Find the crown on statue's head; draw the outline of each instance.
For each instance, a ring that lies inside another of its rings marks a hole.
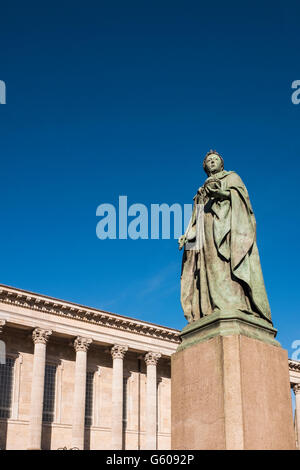
[[[205,156],[204,161],[209,155],[213,154],[217,155],[221,158],[223,157],[215,150],[211,150],[213,149],[209,150]]]

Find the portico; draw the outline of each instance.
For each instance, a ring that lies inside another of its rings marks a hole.
[[[13,360],[7,363],[10,386],[6,417],[1,416],[0,431],[1,447],[21,449],[40,449],[65,447],[83,449],[165,449],[170,447],[170,357],[178,345],[178,334],[176,330],[65,302],[12,288],[0,286],[0,318],[2,326],[2,337],[6,345],[6,355]],[[17,406],[14,402],[16,384],[19,389]],[[18,409],[13,420],[11,410],[13,406]]]

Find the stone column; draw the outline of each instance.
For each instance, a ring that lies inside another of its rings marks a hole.
[[[0,320],[0,336],[2,334],[3,328],[5,325],[6,321],[1,319]]]
[[[128,347],[121,345],[114,345],[111,350],[113,361],[113,369],[112,392],[112,450],[122,450],[123,421],[123,360]]]
[[[52,334],[52,330],[45,330],[37,327],[32,334],[34,344],[34,348],[33,371],[32,376],[31,401],[29,423],[29,449],[34,450],[41,450],[42,425],[43,401],[44,391],[45,364],[46,358],[46,344],[50,335]]]
[[[82,451],[84,447],[85,413],[86,385],[87,359],[87,351],[89,346],[93,340],[89,338],[77,337],[74,342],[74,346],[76,353],[75,376],[75,380],[73,401],[72,446]]]
[[[157,447],[157,363],[162,354],[153,352],[148,352],[145,356],[145,360],[147,367],[147,378],[146,401],[146,450],[155,450]]]
[[[295,412],[296,420],[296,427],[297,441],[299,451],[300,449],[300,384],[296,384],[293,386],[293,390],[295,394],[295,402],[296,414]]]
[[[1,341],[1,336],[3,331],[3,327],[5,326],[6,321],[2,319],[0,319],[0,360],[0,364],[5,364],[6,362],[6,346],[4,341],[2,339]]]

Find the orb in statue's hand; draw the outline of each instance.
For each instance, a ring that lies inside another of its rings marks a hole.
[[[219,179],[215,178],[208,178],[205,183],[204,186],[206,191],[211,189],[215,190],[217,189],[221,189],[221,183]]]

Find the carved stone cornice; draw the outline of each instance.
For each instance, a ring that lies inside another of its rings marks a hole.
[[[6,320],[2,320],[1,318],[0,323],[0,335],[1,335],[3,331],[3,327],[5,326],[6,322]]]
[[[128,349],[128,347],[123,345],[114,345],[111,349],[111,354],[113,359],[124,359],[124,357]]]
[[[289,359],[288,361],[289,365],[289,370],[292,371],[300,372],[300,361],[293,360]]]
[[[144,358],[147,366],[150,365],[157,365],[159,358],[160,360],[161,354],[159,353],[153,352],[149,352],[145,354]]]
[[[60,300],[5,286],[0,284],[0,303],[2,303],[50,314],[81,321],[91,323],[145,336],[180,344],[179,331],[174,329],[161,326],[118,315],[113,313],[95,309],[77,304],[66,302]]]
[[[52,333],[52,331],[39,328],[37,328],[32,332],[32,336],[34,344],[39,344],[37,343],[46,344],[49,338],[49,337]]]
[[[74,341],[74,348],[76,352],[81,351],[87,352],[87,351],[89,347],[92,342],[92,339],[90,338],[80,337],[78,336]]]
[[[298,384],[294,384],[293,387],[292,387],[295,394],[296,396],[296,394],[300,394],[300,383]]]

